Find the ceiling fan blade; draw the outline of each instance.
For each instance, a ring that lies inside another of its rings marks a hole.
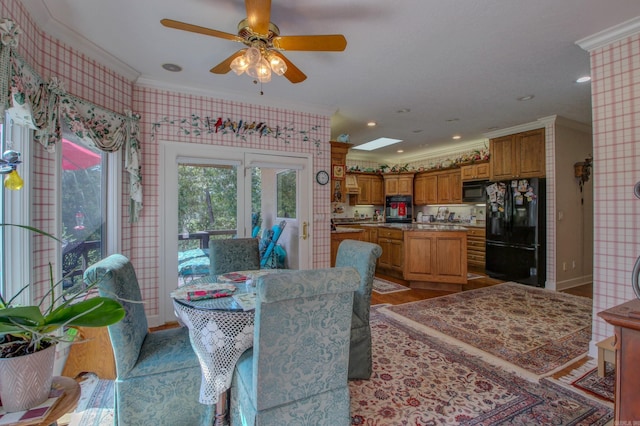
[[[244,40],[236,35],[216,30],[203,27],[182,22],[169,19],[163,19],[160,21],[163,26],[176,29],[197,33],[229,40],[240,42]]]
[[[273,39],[273,46],[278,49],[288,51],[286,50],[297,51],[342,51],[346,48],[347,42],[343,35],[336,34],[334,35],[319,35],[297,36],[278,36]]]
[[[230,65],[233,60],[238,57],[243,55],[246,51],[246,49],[241,49],[233,54],[229,57],[214,67],[210,69],[211,73],[221,74],[225,74],[231,71]]]
[[[282,53],[272,50],[270,53],[280,58],[285,62],[287,66],[287,70],[283,75],[292,83],[298,83],[304,81],[307,77],[305,74],[286,58]]]
[[[262,35],[266,35],[269,33],[269,29],[271,5],[271,0],[245,0],[245,3],[247,15],[247,20],[252,30],[256,33]]]

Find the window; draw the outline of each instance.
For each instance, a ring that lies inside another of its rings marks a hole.
[[[84,270],[90,265],[103,258],[105,253],[105,238],[107,211],[107,154],[74,138],[73,134],[65,132],[61,145],[61,238],[63,242],[62,249],[62,274],[64,281],[63,287],[68,288],[81,283]]]
[[[280,218],[297,218],[296,193],[297,195],[296,186],[296,179],[297,175],[296,170],[285,170],[287,171],[278,172],[276,181],[277,185],[277,216]]]

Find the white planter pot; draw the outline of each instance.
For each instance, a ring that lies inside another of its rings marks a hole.
[[[53,374],[53,368],[56,350],[56,345],[52,345],[47,349],[31,354],[14,358],[0,358],[0,396],[3,406],[7,412],[14,412],[26,410],[42,403],[47,399],[50,393]]]

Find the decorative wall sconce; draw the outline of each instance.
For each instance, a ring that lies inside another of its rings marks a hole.
[[[7,175],[4,181],[4,185],[7,189],[14,190],[18,190],[22,188],[24,184],[23,179],[19,175],[17,171],[17,166],[20,162],[20,153],[13,150],[6,150],[0,159],[0,174],[5,174]]]
[[[578,162],[574,164],[574,175],[576,178],[580,187],[581,193],[584,183],[588,182],[591,173],[592,161],[592,156],[588,156],[583,162]]]
[[[583,190],[583,186],[589,179],[591,173],[592,161],[592,156],[590,155],[582,162],[578,162],[574,164],[574,175],[579,184],[581,195]],[[584,198],[581,196],[581,204],[584,205]]]

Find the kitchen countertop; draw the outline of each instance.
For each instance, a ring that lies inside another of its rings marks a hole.
[[[363,232],[365,231],[361,228],[354,228],[337,225],[336,230],[330,231],[333,233],[340,233],[359,232]]]
[[[362,226],[385,228],[400,229],[404,231],[442,231],[447,232],[458,231],[467,231],[467,227],[456,224],[425,223],[383,223],[375,224],[362,224]]]
[[[435,226],[455,226],[467,228],[485,228],[485,222],[481,221],[474,224],[463,222],[417,222],[401,224],[397,224],[382,222],[376,222],[372,220],[361,219],[338,218],[340,219],[334,219],[336,227],[348,227],[349,225],[370,226],[383,227],[391,225],[402,225]]]

